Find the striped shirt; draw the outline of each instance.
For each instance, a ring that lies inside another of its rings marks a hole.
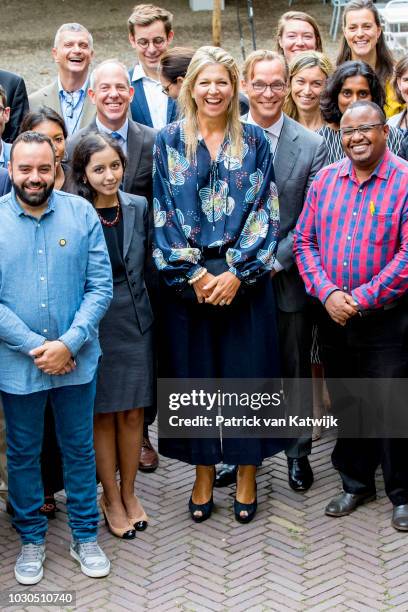
[[[369,179],[359,183],[350,159],[345,159],[324,168],[318,172],[311,186],[301,215],[296,226],[294,248],[297,264],[308,293],[324,303],[332,292],[339,289],[351,294],[361,309],[373,309],[393,301],[408,292],[408,163],[393,154],[388,149]]]

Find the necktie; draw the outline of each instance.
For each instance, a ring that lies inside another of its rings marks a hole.
[[[111,137],[118,141],[121,145],[121,141],[123,140],[122,135],[117,132],[111,132]]]

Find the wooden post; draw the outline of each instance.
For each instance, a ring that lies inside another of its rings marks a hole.
[[[213,0],[213,16],[212,20],[213,40],[213,46],[221,46],[221,0]]]

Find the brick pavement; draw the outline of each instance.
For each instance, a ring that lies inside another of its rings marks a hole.
[[[247,526],[238,524],[232,517],[232,489],[215,490],[215,512],[210,520],[202,524],[193,524],[186,509],[193,481],[193,468],[163,458],[157,473],[138,476],[138,489],[150,518],[149,528],[130,543],[111,537],[101,520],[100,542],[112,561],[112,573],[107,579],[93,580],[83,576],[68,554],[69,536],[63,495],[58,496],[60,511],[49,528],[45,577],[35,590],[53,590],[72,589],[77,593],[77,611],[96,610],[112,612],[121,610],[162,612],[175,610],[205,612],[229,610],[251,612],[273,611],[282,612],[364,611],[408,610],[408,589],[406,585],[406,570],[408,559],[408,534],[397,533],[390,525],[391,507],[384,494],[381,478],[378,478],[379,497],[376,501],[357,510],[353,515],[339,519],[324,517],[323,506],[339,488],[339,481],[330,464],[330,452],[333,442],[330,435],[316,444],[312,456],[316,484],[305,495],[297,494],[288,488],[285,457],[281,455],[267,461],[259,472],[258,481],[259,510],[254,521]],[[0,511],[0,589],[15,588],[13,566],[19,543],[6,514]],[[52,610],[57,608],[26,607],[26,610]]]

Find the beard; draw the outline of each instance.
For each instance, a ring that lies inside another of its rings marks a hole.
[[[45,182],[33,183],[26,182],[21,185],[22,186],[18,185],[12,181],[13,186],[17,197],[25,204],[32,207],[39,207],[45,204],[50,196],[54,188],[54,180],[50,185]],[[40,186],[41,188],[38,192],[30,193],[26,190],[27,186],[31,187],[36,186],[34,187]]]

